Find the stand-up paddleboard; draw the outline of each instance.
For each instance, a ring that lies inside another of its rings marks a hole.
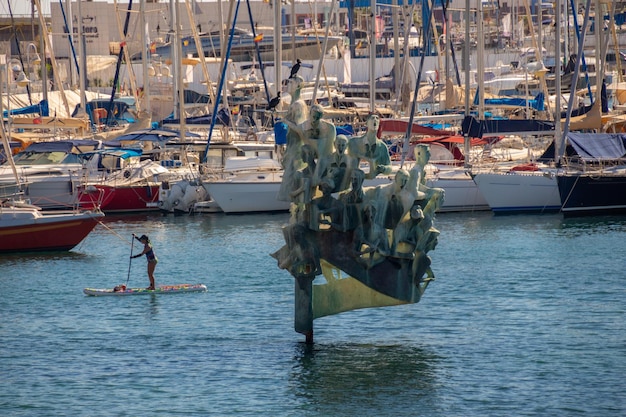
[[[127,288],[120,286],[113,288],[106,289],[84,288],[83,291],[86,295],[93,296],[123,296],[138,295],[161,294],[171,294],[189,292],[204,292],[208,290],[205,284],[176,284],[174,285],[158,285],[155,290],[150,290],[143,288]]]

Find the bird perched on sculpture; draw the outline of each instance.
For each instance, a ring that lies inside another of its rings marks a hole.
[[[296,60],[296,63],[292,66],[291,71],[289,78],[294,78],[297,74],[300,69],[301,65],[301,61],[298,57]]]
[[[273,110],[277,107],[281,100],[280,95],[281,93],[279,92],[281,91],[277,92],[277,96],[271,99],[268,105],[268,110]]]

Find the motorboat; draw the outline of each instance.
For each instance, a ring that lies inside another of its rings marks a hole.
[[[283,169],[275,159],[254,157],[234,157],[227,160],[223,171],[223,176],[219,179],[213,180],[206,183],[207,190],[213,201],[226,213],[263,212],[273,212],[288,211],[290,207],[290,202],[277,199],[278,193],[282,179]]]
[[[226,174],[225,166],[232,167],[236,160],[263,160],[275,158],[276,145],[272,137],[265,142],[255,140],[245,141],[217,142],[211,145],[206,153],[205,162],[197,170],[196,175],[186,175],[172,181],[163,181],[159,190],[159,200],[158,204],[161,211],[165,213],[216,212],[222,211],[218,204],[211,196],[208,190],[210,182],[222,180],[227,177],[232,178],[235,171],[241,172],[241,162],[235,170],[231,169],[230,174]],[[249,165],[246,170],[250,170],[253,166]],[[203,152],[206,147],[203,143]],[[186,174],[191,173],[187,169]],[[271,163],[274,167],[276,163]]]
[[[81,207],[90,209],[99,208],[106,213],[148,211],[158,210],[158,203],[159,187],[162,181],[168,178],[169,170],[161,164],[150,159],[141,160],[142,151],[129,149],[106,149],[94,153],[93,161],[98,164],[100,177],[93,175],[80,186],[79,200]]]
[[[19,181],[23,186],[23,190],[18,190],[16,181],[10,161],[0,166],[0,196],[7,197],[13,195],[19,191],[23,192],[22,197],[29,200],[31,204],[35,205],[43,209],[71,209],[77,202],[78,189],[84,175],[84,168],[81,156],[100,148],[101,142],[93,140],[64,140],[33,143],[13,157]]]

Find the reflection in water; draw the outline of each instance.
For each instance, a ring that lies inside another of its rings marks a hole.
[[[150,298],[149,309],[147,312],[147,318],[151,318],[151,316],[155,316],[159,313],[159,309],[158,296],[155,294],[150,294],[149,296]]]
[[[330,345],[317,344],[313,345],[299,344],[295,353],[295,363],[292,375],[295,396],[309,404],[321,415],[336,415],[337,410],[345,409],[346,415],[358,416],[373,415],[406,415],[409,411],[416,412],[427,403],[431,411],[436,405],[439,371],[437,365],[442,358],[430,351],[414,346],[392,345],[360,345],[352,344]]]
[[[621,232],[626,231],[626,217],[622,216],[597,216],[592,217],[580,217],[564,218],[562,221],[562,229],[569,232],[592,233],[598,233],[603,234],[611,231],[615,232],[616,231]]]
[[[49,262],[80,261],[88,258],[86,255],[78,252],[61,252],[57,251],[55,252],[26,252],[2,254],[0,256],[0,266],[7,267],[16,266],[14,265],[22,266],[26,263],[31,262]]]

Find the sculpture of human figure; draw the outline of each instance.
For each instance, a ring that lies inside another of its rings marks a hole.
[[[322,119],[324,114],[323,108],[319,104],[315,104],[310,107],[309,119],[300,124],[296,130],[301,136],[303,142],[312,146],[316,151],[316,158],[320,159],[329,155],[333,152],[336,135],[336,129],[333,123],[327,121]]]
[[[336,151],[325,157],[320,158],[317,165],[316,179],[316,183],[320,183],[325,178],[330,178],[334,181],[335,186],[332,192],[340,192],[348,189],[350,183],[352,170],[356,168],[357,160],[346,152],[348,143],[348,138],[341,134],[336,136],[334,146]]]
[[[297,221],[302,221],[306,219],[305,209],[307,204],[310,203],[313,197],[313,191],[315,187],[313,183],[313,179],[316,168],[316,163],[314,157],[316,152],[308,145],[303,145],[300,149],[302,165],[301,168],[293,173],[293,185],[295,188],[290,193],[290,198],[293,204],[292,210],[292,214]]]
[[[311,205],[311,210],[312,214],[310,224],[310,229],[315,230],[323,230],[332,227],[339,230],[343,230],[343,204],[332,196],[334,185],[332,178],[326,178],[318,185],[322,195],[312,200]]]
[[[365,259],[361,256],[369,253],[369,258],[365,266],[372,267],[375,261],[374,256],[377,253],[386,256],[390,254],[389,247],[389,240],[387,230],[377,223],[376,218],[376,206],[371,204],[366,204],[363,210],[363,221],[356,229],[354,233],[354,247],[355,253],[359,259]]]
[[[424,218],[424,214],[421,207],[421,200],[415,200],[408,212],[406,212],[393,231],[393,239],[391,249],[392,256],[410,259],[414,258],[414,253],[417,249],[417,245],[424,233],[420,224]]]
[[[341,192],[338,197],[339,201],[343,203],[344,211],[343,217],[344,219],[344,230],[353,230],[360,225],[362,221],[361,216],[361,211],[365,198],[365,194],[362,187],[365,177],[364,171],[357,169],[352,170],[350,178],[350,190]]]
[[[394,229],[405,213],[411,207],[405,207],[403,200],[407,194],[413,194],[407,187],[409,176],[408,171],[401,169],[396,172],[393,183],[386,186],[384,191],[381,196],[384,204],[384,211],[382,214],[382,223],[385,228],[390,229]]]
[[[418,175],[419,175],[419,179],[416,185],[423,188],[426,184],[426,177],[425,168],[429,161],[431,155],[430,146],[425,144],[418,144],[414,149],[414,155],[415,163],[413,167]]]
[[[298,186],[294,184],[294,173],[303,167],[300,149],[303,143],[301,134],[296,131],[298,126],[304,123],[308,116],[308,109],[306,103],[300,97],[301,90],[304,82],[301,76],[296,76],[288,81],[288,91],[291,96],[291,102],[286,113],[283,122],[288,126],[286,141],[286,148],[281,162],[284,171],[283,178],[277,199],[283,201],[290,201],[290,192]]]
[[[393,182],[386,184],[368,188],[365,192],[365,199],[368,204],[376,205],[377,213],[376,222],[388,229],[393,229],[404,214],[411,207],[404,204],[404,200],[409,196],[413,196],[415,193],[408,189],[409,179],[409,175],[405,169],[399,169],[395,174]]]
[[[367,120],[367,130],[364,135],[353,137],[350,141],[348,147],[349,154],[361,160],[366,161],[369,165],[369,171],[366,175],[366,179],[372,179],[381,174],[387,174],[391,173],[392,167],[388,148],[386,144],[377,137],[377,134],[380,123],[380,116],[376,113],[370,113]]]
[[[410,173],[410,180],[411,184],[415,183],[418,191],[418,196],[415,198],[423,198],[427,202],[422,206],[425,216],[429,216],[434,214],[439,209],[443,203],[444,195],[444,190],[440,188],[428,187],[426,184],[426,179],[425,168],[431,155],[430,148],[428,145],[420,144],[414,148],[415,160],[415,164]]]
[[[322,271],[319,262],[319,251],[316,245],[316,242],[309,238],[307,225],[300,223],[292,223],[283,228],[283,234],[286,242],[285,246],[271,255],[278,260],[278,267],[282,269],[287,269],[295,276],[306,276],[317,275]]]

